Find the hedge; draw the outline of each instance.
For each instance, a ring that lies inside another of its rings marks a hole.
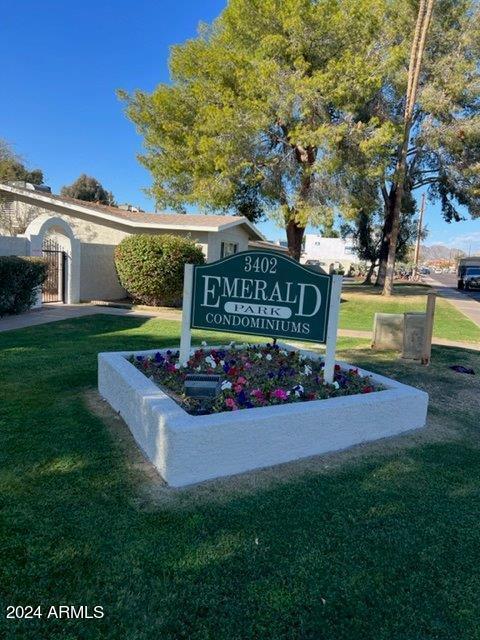
[[[179,306],[182,300],[184,267],[185,263],[198,264],[204,264],[204,256],[202,251],[192,240],[172,235],[148,235],[144,234],[126,237],[117,247],[115,253],[115,263],[120,283],[134,300],[143,304],[158,306]]]
[[[47,262],[41,258],[20,257],[12,256],[0,256],[0,317],[9,314],[17,314],[27,310],[33,306],[36,300],[38,289],[45,280],[47,273]]]

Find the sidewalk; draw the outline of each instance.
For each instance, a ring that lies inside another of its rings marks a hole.
[[[150,311],[122,309],[111,307],[103,307],[92,305],[87,303],[70,305],[50,303],[45,305],[40,309],[27,312],[19,315],[0,318],[0,332],[24,328],[62,320],[66,320],[79,317],[98,314],[102,314],[145,317],[156,317],[171,320],[181,320],[181,311],[176,309],[166,309],[154,312]]]
[[[449,285],[441,282],[432,277],[427,279],[428,283],[437,290],[438,295],[446,299],[462,313],[480,327],[480,299],[458,291]]]

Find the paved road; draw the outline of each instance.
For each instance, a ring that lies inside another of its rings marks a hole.
[[[439,286],[446,287],[455,289],[457,292],[457,278],[456,274],[435,274],[431,273],[431,278],[436,281],[438,287]],[[458,293],[469,297],[480,302],[480,289],[472,291],[459,291]]]
[[[428,280],[430,284],[436,287],[440,295],[450,300],[454,306],[474,322],[480,326],[480,290],[474,291],[458,291],[456,287],[457,285],[457,279],[456,274],[432,274]]]

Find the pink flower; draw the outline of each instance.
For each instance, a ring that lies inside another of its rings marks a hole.
[[[237,384],[241,385],[245,385],[247,382],[247,381],[243,376],[239,376],[237,380]]]
[[[372,386],[365,386],[361,391],[361,393],[365,394],[369,393],[374,392],[374,387]]]
[[[240,384],[235,384],[233,388],[236,394],[243,390],[243,386]]]
[[[249,362],[246,362],[244,366],[245,369],[250,369],[252,366],[253,365]]]
[[[287,392],[283,389],[279,388],[275,390],[274,390],[272,395],[277,399],[284,400],[286,400],[288,397]]]
[[[264,397],[264,393],[260,388],[259,390],[258,388],[251,391],[251,396],[259,400],[263,400],[265,396]]]
[[[232,398],[227,398],[225,401],[225,405],[232,410],[234,410],[238,408],[236,403],[234,399]]]

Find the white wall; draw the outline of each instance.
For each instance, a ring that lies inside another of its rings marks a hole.
[[[350,264],[357,261],[358,259],[353,249],[353,245],[351,241],[340,238],[327,238],[323,237],[319,234],[305,234],[305,246],[304,253],[302,257],[302,262],[312,259],[324,262],[327,266],[331,263],[339,262],[345,265]]]
[[[235,243],[239,246],[237,252],[245,251],[248,250],[249,234],[244,230],[238,226],[216,233],[209,232],[207,261],[212,262],[221,258],[221,242],[230,242]]]
[[[13,255],[20,256],[26,256],[30,255],[29,241],[25,238],[10,236],[0,236],[0,256],[9,256]]]
[[[117,275],[114,262],[114,256],[115,246],[89,243],[81,243],[80,295],[80,301],[101,300],[119,300],[126,297],[126,292],[120,284]]]
[[[105,220],[99,220],[85,214],[77,213],[70,215],[60,203],[49,205],[48,208],[34,205],[24,200],[20,196],[16,196],[8,202],[9,214],[21,225],[45,214],[63,219],[72,228],[74,236],[81,242],[80,300],[85,301],[96,299],[116,300],[125,297],[126,293],[119,283],[114,262],[114,249],[125,237],[142,233],[147,234],[170,234],[191,239],[202,249],[209,263],[221,257],[221,242],[233,242],[238,244],[238,251],[248,250],[249,235],[243,228],[235,227],[222,232],[192,231],[187,228],[183,230],[166,230],[145,229],[132,227],[127,230],[121,223]],[[14,237],[6,238],[5,247],[10,241],[14,244],[20,239]],[[0,244],[0,256],[4,246]],[[27,242],[22,238],[21,243]]]

